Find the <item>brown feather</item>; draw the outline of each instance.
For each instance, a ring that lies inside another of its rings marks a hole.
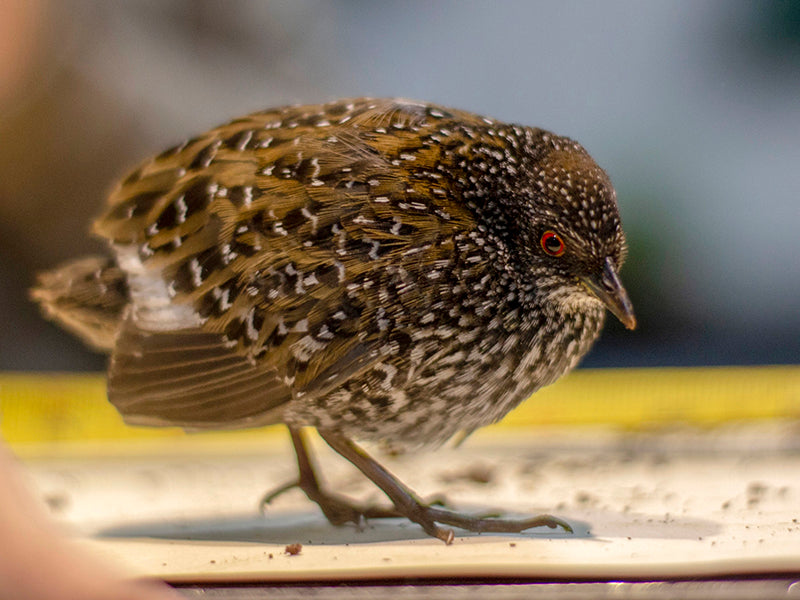
[[[290,391],[273,370],[260,365],[255,365],[238,355],[216,335],[195,331],[160,333],[143,332],[131,323],[126,321],[111,358],[108,381],[108,397],[128,423],[135,424],[179,426],[193,429],[250,427],[280,422],[281,408],[291,397]]]

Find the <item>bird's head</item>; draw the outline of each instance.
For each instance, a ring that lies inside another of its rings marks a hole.
[[[616,194],[607,175],[580,145],[573,141],[539,130],[533,130],[528,161],[522,161],[515,192],[521,209],[516,216],[518,240],[516,251],[522,255],[525,271],[532,272],[538,293],[568,309],[599,301],[629,329],[635,328],[636,322],[632,304],[618,276],[625,258],[626,246],[616,201]]]

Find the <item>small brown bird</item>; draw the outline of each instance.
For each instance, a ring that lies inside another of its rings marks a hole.
[[[512,125],[442,106],[395,99],[352,99],[321,105],[278,108],[242,117],[159,154],[130,173],[113,192],[93,231],[110,243],[111,258],[90,257],[41,275],[33,295],[47,314],[95,347],[111,353],[107,396],[130,424],[218,429],[285,423],[289,427],[300,469],[298,485],[334,525],[385,516],[405,516],[448,544],[454,537],[450,525],[474,531],[520,531],[538,525],[569,526],[547,515],[521,520],[470,517],[425,504],[351,440],[378,440],[395,447],[434,445],[497,421],[528,396],[571,370],[599,336],[606,307],[629,328],[635,327],[634,311],[617,274],[625,256],[625,242],[612,184],[579,143],[538,129]],[[320,487],[301,429],[314,426],[322,438],[384,491],[394,504],[393,511],[361,507]]]

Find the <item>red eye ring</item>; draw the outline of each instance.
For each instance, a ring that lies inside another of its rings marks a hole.
[[[543,233],[540,240],[541,247],[549,256],[559,257],[565,252],[565,244],[561,237],[556,232],[549,230]]]

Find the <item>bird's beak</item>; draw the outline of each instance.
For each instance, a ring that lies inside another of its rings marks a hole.
[[[603,270],[599,277],[595,275],[582,277],[580,279],[590,292],[603,302],[610,312],[615,315],[626,328],[633,330],[636,326],[636,320],[631,302],[619,278],[614,260],[608,256],[603,263]]]

